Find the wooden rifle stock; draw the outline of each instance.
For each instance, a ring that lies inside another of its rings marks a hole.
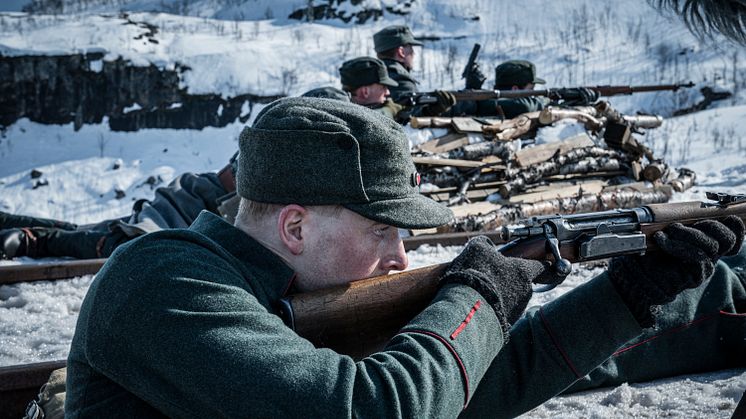
[[[355,281],[345,285],[290,296],[282,301],[282,314],[287,324],[299,334],[319,347],[326,347],[360,358],[381,349],[393,335],[428,305],[437,292],[439,280],[449,263],[444,263],[403,272]],[[721,219],[729,215],[736,215],[746,221],[746,197],[742,203],[724,206],[699,202],[689,202],[666,204],[652,204],[641,208],[653,216],[651,222],[638,223],[635,230],[646,236],[647,251],[655,251],[655,242],[652,238],[653,234],[674,222],[689,224],[705,219]],[[513,241],[499,249],[504,255],[538,260],[553,260],[552,254],[547,249],[546,237],[538,235]],[[576,240],[559,241],[560,255],[571,262],[599,259],[610,257],[586,258],[581,256],[580,245],[585,233]],[[613,213],[609,211],[597,213],[601,216]],[[577,215],[586,217],[595,213]],[[564,216],[555,216],[560,220]],[[572,219],[572,215],[563,219]],[[626,254],[622,250],[617,254]]]

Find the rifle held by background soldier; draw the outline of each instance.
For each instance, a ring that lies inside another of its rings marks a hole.
[[[654,204],[632,209],[622,209],[581,214],[534,217],[521,227],[502,227],[496,241],[508,243],[499,250],[507,256],[553,261],[554,267],[565,278],[570,272],[572,262],[589,261],[629,254],[642,254],[656,249],[652,235],[674,222],[689,225],[704,219],[721,219],[730,215],[735,215],[746,221],[746,195],[708,194],[708,198],[716,202],[690,202]],[[423,309],[434,296],[438,288],[438,281],[449,264],[445,263],[393,274],[356,281],[346,285],[292,296],[281,300],[282,315],[287,325],[318,346],[329,347],[343,353],[362,357],[383,345],[401,327]],[[547,285],[536,291],[544,291],[555,287],[557,283]]]
[[[620,95],[629,95],[634,93],[664,91],[676,91],[682,88],[689,88],[694,87],[694,82],[685,83],[658,85],[642,85],[638,86],[620,85],[611,85],[591,86],[579,88],[522,89],[514,90],[470,90],[448,91],[455,97],[458,102],[467,101],[478,101],[496,99],[511,99],[538,96],[544,96],[554,100],[576,100],[580,89],[588,89],[597,92],[599,96],[606,97]],[[425,105],[438,102],[436,92],[413,92],[400,98],[398,103],[408,106]]]

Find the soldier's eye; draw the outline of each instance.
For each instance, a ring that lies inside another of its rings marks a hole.
[[[375,228],[373,231],[376,236],[383,237],[385,234],[390,228],[390,226],[387,226],[383,227]]]

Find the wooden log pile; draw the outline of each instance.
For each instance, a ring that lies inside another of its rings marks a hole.
[[[593,106],[565,108],[549,107],[539,112],[526,113],[510,120],[473,117],[414,117],[410,122],[412,129],[447,128],[445,134],[414,147],[413,156],[423,181],[422,192],[435,200],[450,206],[456,215],[455,222],[441,228],[438,232],[465,232],[485,230],[512,223],[535,215],[584,212],[616,208],[627,208],[653,203],[667,202],[674,192],[688,189],[694,184],[695,174],[687,169],[674,170],[652,153],[637,136],[642,130],[658,128],[662,123],[662,117],[653,115],[624,115],[612,108],[608,102],[602,101]],[[585,129],[581,134],[559,141],[536,145],[534,139],[538,129],[564,120],[578,123]]]

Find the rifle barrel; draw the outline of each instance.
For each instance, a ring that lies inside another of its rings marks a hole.
[[[497,99],[509,99],[541,96],[556,99],[561,98],[561,92],[569,89],[563,88],[552,88],[550,89],[528,89],[506,90],[468,90],[450,91],[458,101],[477,101]],[[645,85],[632,86],[628,85],[610,85],[590,86],[582,87],[599,92],[600,96],[604,96],[627,95],[635,93],[662,91],[676,91],[681,88],[689,88],[694,86],[694,83],[690,82],[685,84]],[[436,96],[436,92],[415,93],[414,102],[419,105],[434,103],[437,101]]]

